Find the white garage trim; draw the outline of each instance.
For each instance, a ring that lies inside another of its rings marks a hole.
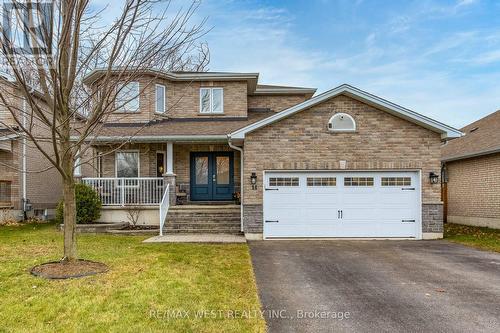
[[[422,187],[421,170],[323,170],[319,171],[289,170],[267,170],[263,172],[263,239],[294,238],[400,238],[422,239]],[[362,183],[366,186],[357,186]]]

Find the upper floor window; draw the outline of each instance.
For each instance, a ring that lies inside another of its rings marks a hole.
[[[330,131],[347,132],[357,131],[356,130],[356,124],[354,118],[348,114],[344,113],[337,113],[331,117],[329,122],[328,127]]]
[[[154,87],[156,87],[156,107],[155,112],[158,113],[164,113],[166,109],[166,87],[163,85],[158,84]]]
[[[118,111],[125,112],[137,112],[139,109],[139,83],[134,81],[135,82],[130,82],[122,85],[118,87],[119,90],[116,96],[115,105]]]
[[[223,88],[200,88],[200,113],[223,113]]]

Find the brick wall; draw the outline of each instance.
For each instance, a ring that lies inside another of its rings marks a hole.
[[[33,142],[28,139],[26,141],[26,164],[27,168],[26,179],[26,195],[32,204],[34,209],[54,208],[61,196],[62,189],[60,175],[45,156],[37,149]],[[0,151],[0,180],[7,180],[11,181],[11,199],[15,209],[21,209],[22,189],[22,137],[12,141],[12,152]],[[38,143],[43,146],[46,152],[51,152],[51,143],[43,143],[42,138],[50,138],[50,130],[35,116],[31,128],[33,135],[39,138]],[[20,92],[14,88],[9,84],[2,82],[0,88],[9,96],[8,100],[17,110],[22,110],[23,105]],[[9,125],[16,125],[12,115],[5,106],[0,103],[0,121]],[[47,106],[42,101],[38,100],[39,105],[43,108]]]
[[[167,110],[164,115],[175,118],[212,117],[247,117],[247,81],[221,81],[185,82],[174,82],[158,78],[146,77],[138,80],[140,93],[139,100],[139,111],[126,113],[122,112],[115,112],[106,119],[107,122],[122,122],[126,123],[137,122],[147,122],[153,119],[163,117],[155,115],[156,103],[156,89],[155,84],[160,84],[166,87]],[[220,87],[224,89],[223,94],[223,99],[224,113],[214,115],[200,114],[200,87]]]
[[[58,202],[62,197],[62,179],[59,172],[57,170],[38,150],[32,143],[28,141],[26,152],[27,170],[28,172],[26,176],[27,182],[27,196],[31,203],[34,209],[55,208]],[[50,152],[49,143],[45,144],[41,144]]]
[[[429,172],[440,172],[440,134],[431,131],[346,96],[338,96],[325,102],[249,134],[245,140],[244,177],[247,181],[253,171],[261,178],[264,170],[272,169],[305,170],[331,170],[340,169],[339,160],[347,160],[347,169],[357,170],[382,169],[422,169],[422,203],[440,203],[440,185],[429,185],[428,176]],[[332,115],[339,112],[344,112],[353,116],[357,124],[357,131],[353,133],[331,133],[326,127]],[[259,179],[257,190],[252,190],[250,182],[245,182],[243,201],[246,209],[248,205],[262,205],[262,180]],[[254,220],[250,216],[245,219]]]
[[[448,194],[448,216],[452,217],[449,222],[453,222],[453,217],[466,217],[491,218],[500,219],[500,153],[457,161],[447,163],[448,182],[447,186]]]
[[[275,112],[278,112],[291,107],[305,101],[307,99],[305,95],[249,95],[248,98],[248,108],[266,108],[270,109]]]

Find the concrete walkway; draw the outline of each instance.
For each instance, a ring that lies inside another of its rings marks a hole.
[[[149,243],[246,243],[246,239],[243,235],[227,234],[166,234],[162,236],[155,236],[147,239],[142,242]]]

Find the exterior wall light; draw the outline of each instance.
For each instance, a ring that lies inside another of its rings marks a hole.
[[[439,182],[439,175],[433,172],[430,172],[429,175],[430,183],[433,184],[438,184]]]
[[[257,176],[255,172],[252,172],[251,177],[250,175],[250,180],[252,185],[252,189],[254,190],[257,189]]]

